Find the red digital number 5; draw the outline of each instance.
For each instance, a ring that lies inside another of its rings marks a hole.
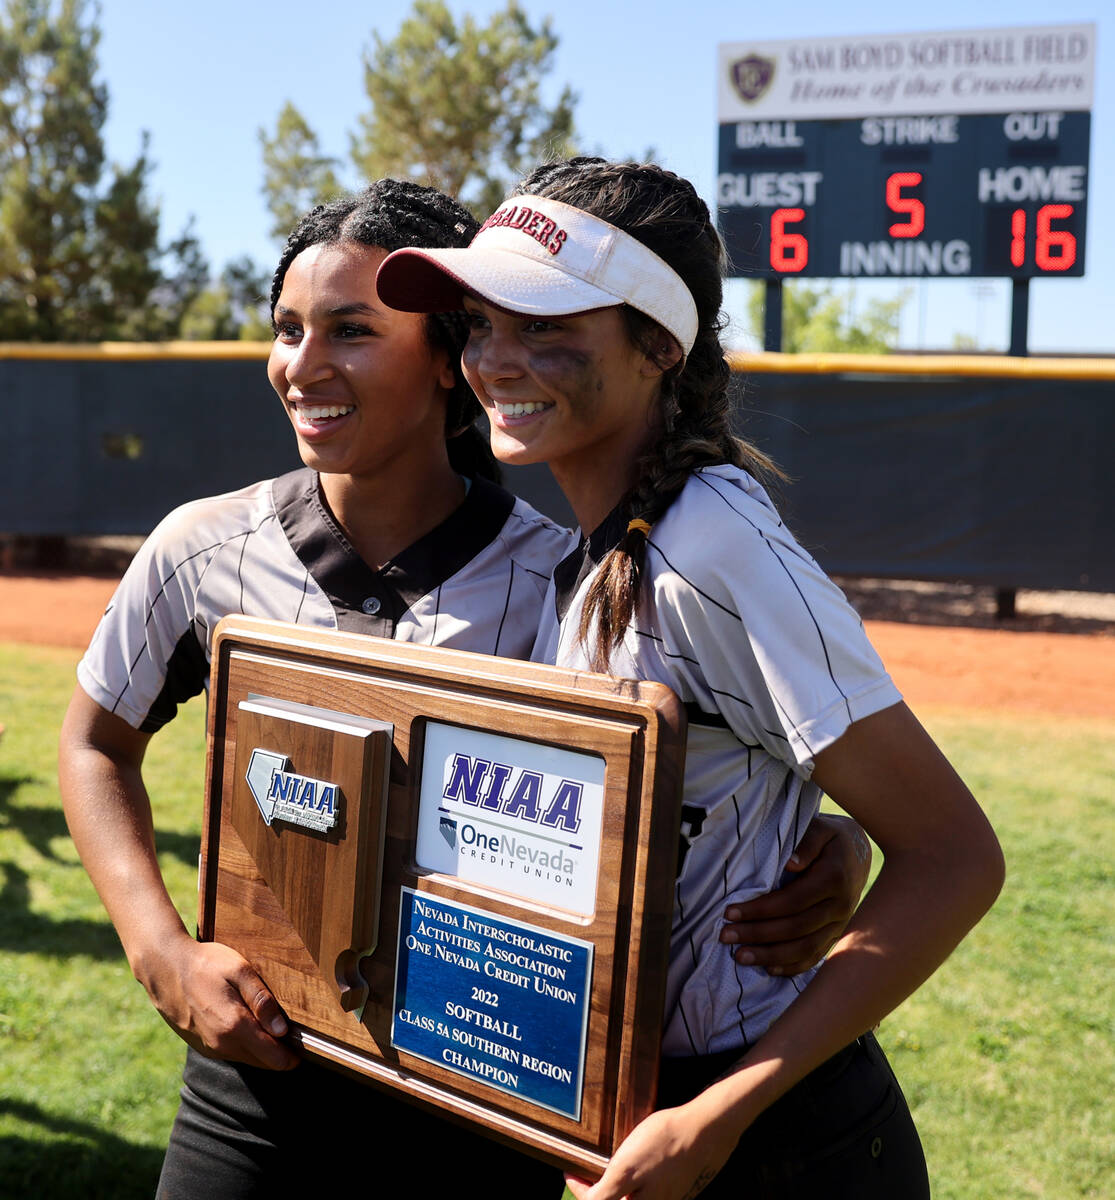
[[[893,212],[907,216],[906,222],[897,222],[889,226],[889,235],[895,238],[909,238],[918,236],[925,228],[925,204],[916,198],[902,195],[901,189],[905,187],[914,187],[921,184],[923,177],[920,172],[897,172],[888,177],[885,188],[886,204]]]
[[[802,271],[808,263],[808,242],[805,236],[799,233],[785,233],[785,225],[804,221],[805,213],[802,208],[781,208],[772,212],[771,220],[770,264],[774,269],[781,272],[794,273]]]

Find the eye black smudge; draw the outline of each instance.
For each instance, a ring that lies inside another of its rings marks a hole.
[[[573,414],[583,420],[589,419],[595,409],[594,394],[603,390],[604,382],[596,370],[593,355],[566,347],[553,347],[539,350],[532,354],[530,360],[530,371],[549,388],[563,393]]]

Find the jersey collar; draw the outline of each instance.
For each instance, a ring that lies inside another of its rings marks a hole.
[[[463,503],[443,522],[376,571],[358,556],[322,497],[318,473],[304,467],[274,481],[275,506],[281,526],[294,552],[329,598],[337,615],[338,628],[393,637],[395,624],[411,606],[461,570],[497,536],[514,506],[514,498],[500,487],[483,480],[473,480]]]
[[[621,542],[626,532],[628,519],[625,501],[621,501],[605,518],[587,538],[582,534],[576,548],[559,563],[554,571],[556,609],[559,620],[564,619],[575,596],[585,581],[593,572],[607,554]]]

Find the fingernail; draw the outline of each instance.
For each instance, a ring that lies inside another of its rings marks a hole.
[[[791,854],[789,861],[792,865],[799,866],[801,861],[799,856],[796,852]]]
[[[285,1036],[287,1032],[287,1025],[284,1019],[280,1016],[276,1016],[271,1021],[269,1025],[269,1029],[272,1034],[277,1037]]]
[[[754,953],[748,950],[741,950],[736,953],[735,957],[737,962],[743,965],[752,965],[755,961],[755,957]]]
[[[741,914],[739,909],[735,907],[729,907],[725,913],[725,919],[731,922],[735,922],[741,920]]]

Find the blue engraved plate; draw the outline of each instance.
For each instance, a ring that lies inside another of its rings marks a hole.
[[[593,944],[404,887],[401,896],[396,982],[391,1041],[396,1048],[578,1121],[580,1116],[585,1046],[591,982]]]

